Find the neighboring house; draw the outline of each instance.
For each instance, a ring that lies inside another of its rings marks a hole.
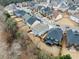
[[[41,22],[41,20],[34,16],[32,16],[27,20],[25,20],[26,24],[31,27],[32,25],[36,23],[36,24]]]
[[[34,0],[34,1],[39,3],[43,2],[47,2],[47,0]]]
[[[78,4],[79,4],[79,0],[75,0],[75,3]]]
[[[43,17],[41,20],[44,24],[48,24],[49,28],[50,29],[54,27],[54,25],[53,21],[48,19],[47,17]],[[55,27],[56,27],[56,26],[55,25]]]
[[[75,4],[79,4],[79,0],[65,0],[68,4],[71,3]]]
[[[59,4],[63,1],[61,0],[51,0],[51,4],[52,4],[54,9],[58,9],[60,5]]]
[[[38,11],[42,9],[43,8],[45,7],[43,6],[39,6],[41,5],[37,6],[37,9]]]
[[[34,14],[38,19],[42,19],[43,17],[40,13],[36,12]]]
[[[79,23],[79,15],[71,15],[70,18],[72,20],[78,23]]]
[[[65,11],[70,7],[67,6],[69,5],[65,3],[67,2],[63,1],[58,5],[60,5],[58,9],[64,12]]]
[[[4,10],[6,11],[11,15],[13,15],[13,11],[17,10],[16,9],[16,5],[15,4],[11,4],[7,6],[6,6]]]
[[[33,6],[38,3],[34,2],[35,1],[29,1],[28,0],[27,5],[32,7]]]
[[[32,17],[31,16],[29,13],[27,13],[23,16],[21,17],[23,18],[26,23],[28,19]]]
[[[75,5],[70,5],[68,11],[71,15],[72,14],[79,12],[77,9],[77,6]]]
[[[74,45],[78,46],[79,44],[79,32],[78,31],[74,31],[71,29],[67,31],[67,40],[68,46],[72,47],[71,46],[73,45],[76,46]]]
[[[49,29],[49,26],[46,24],[40,23],[32,27],[32,31],[34,35],[41,36],[41,35],[46,33]]]
[[[16,3],[16,6],[22,8],[22,3]]]
[[[32,10],[26,7],[25,7],[21,9],[28,13],[32,14]]]
[[[14,10],[14,15],[18,16],[16,17],[21,17],[25,15],[27,13],[23,10],[16,10],[15,12]]]
[[[44,8],[42,8],[40,12],[45,15],[51,15],[53,11],[53,10],[50,9],[52,8],[46,7]]]
[[[52,6],[53,4],[53,8],[56,10],[60,10],[64,12],[65,11],[68,9],[68,4],[63,0],[52,0],[51,3]]]
[[[61,41],[63,35],[63,31],[59,28],[53,28],[49,30],[46,37],[45,38],[45,43],[49,45],[53,45],[54,44],[58,45],[62,42]]]

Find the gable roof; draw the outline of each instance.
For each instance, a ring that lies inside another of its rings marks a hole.
[[[67,31],[67,35],[68,43],[71,44],[78,44],[79,46],[79,32],[75,31],[72,31],[71,29]]]
[[[30,17],[31,17],[31,15],[27,13],[22,17],[26,22]]]
[[[59,28],[54,28],[56,29],[53,28],[49,30],[47,34],[47,38],[51,38],[51,40],[54,39],[56,41],[61,41],[62,37],[62,33],[63,31]]]
[[[46,24],[40,23],[38,24],[33,27],[32,26],[32,31],[34,34],[39,36],[43,34],[49,30],[49,26]]]
[[[69,7],[69,10],[76,10],[78,8],[74,5],[73,5]]]
[[[52,14],[52,10],[48,7],[46,7],[42,9],[42,12],[48,15]]]
[[[79,23],[79,15],[78,14],[76,15],[71,15],[70,18],[72,20],[78,23]]]
[[[23,10],[17,10],[13,13],[17,16],[23,16],[27,13]]]
[[[34,16],[32,16],[26,21],[31,25],[36,21],[42,22],[41,21],[41,20]]]

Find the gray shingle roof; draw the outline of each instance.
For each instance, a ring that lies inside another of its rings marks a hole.
[[[23,16],[27,13],[25,11],[21,10],[17,10],[13,13],[17,16]]]
[[[49,31],[47,36],[55,39],[60,41],[62,37],[62,30],[59,28],[55,28],[57,29],[52,29]]]
[[[53,13],[51,12],[54,10],[52,10],[48,7],[46,7],[42,9],[42,13],[45,14],[49,15]]]
[[[68,29],[67,34],[68,43],[72,45],[73,44],[78,44],[79,46],[79,32],[75,31],[75,32],[71,30],[69,30]]]
[[[40,23],[38,24],[33,27],[32,26],[32,31],[34,34],[39,36],[43,34],[49,30],[49,26],[46,24]]]
[[[41,22],[41,20],[34,16],[30,17],[27,21],[31,26],[36,20],[40,22]]]
[[[77,7],[73,5],[68,8],[71,10],[76,10]]]
[[[22,17],[25,21],[26,23],[27,21],[31,16],[31,15],[27,13]]]

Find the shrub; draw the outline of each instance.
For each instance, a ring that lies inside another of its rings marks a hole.
[[[60,56],[59,59],[72,59],[70,55],[68,54],[66,55]]]
[[[6,19],[5,20],[6,28],[7,26],[6,30],[10,35],[10,36],[7,41],[7,43],[9,43],[11,45],[13,41],[14,40],[20,38],[21,34],[22,33],[18,32],[18,29],[16,21],[13,20],[15,19],[12,19],[8,13],[5,13]]]
[[[36,59],[72,59],[70,55],[68,53],[67,55],[59,56],[55,57],[48,54],[42,51],[39,51],[37,55],[39,57]]]
[[[49,55],[49,54],[44,53],[46,52],[40,51],[38,53],[38,59],[54,59],[54,57]]]

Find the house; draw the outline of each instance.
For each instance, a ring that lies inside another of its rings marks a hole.
[[[27,13],[23,10],[16,10],[15,12],[14,10],[14,15],[18,16],[16,17],[21,17],[25,15]]]
[[[54,44],[59,45],[61,41],[63,33],[62,34],[63,31],[59,28],[53,28],[49,30],[47,34],[47,35],[44,40],[46,40],[44,42],[49,45],[50,45]]]
[[[33,7],[35,4],[38,4],[34,1],[28,1],[27,4],[27,6]]]
[[[41,20],[44,24],[48,24],[49,28],[50,29],[54,27],[57,27],[55,26],[54,26],[54,22],[53,21],[48,19],[47,17],[43,17]]]
[[[79,4],[79,0],[66,0],[68,4],[70,3],[75,4]]]
[[[79,0],[75,0],[75,3],[78,4],[79,4]]]
[[[38,19],[42,19],[43,17],[40,13],[36,12],[34,14]]]
[[[23,7],[19,8],[21,7],[16,7],[17,10],[22,10],[28,13],[32,14],[32,9],[31,11],[30,7]],[[32,7],[31,6],[31,8],[32,8]]]
[[[44,7],[46,8],[42,8],[40,12],[41,13],[45,15],[51,15],[53,11],[54,10],[50,10],[52,9],[48,7]]]
[[[34,1],[39,3],[43,2],[47,2],[47,0],[34,0]]]
[[[63,0],[52,0],[51,3],[52,4],[54,9],[56,10],[60,10],[64,12],[65,11],[68,9],[68,4]]]
[[[16,6],[20,8],[22,8],[22,3],[16,3]]]
[[[58,9],[60,5],[60,3],[63,1],[61,0],[51,0],[51,4],[52,4],[54,9]]]
[[[67,2],[63,1],[58,5],[60,5],[58,9],[64,12],[65,11],[69,8],[68,4],[65,3]]]
[[[22,2],[22,7],[27,7],[27,2]]]
[[[31,16],[29,13],[27,13],[23,16],[21,17],[23,18],[26,23],[28,19],[32,17]]]
[[[77,10],[77,6],[75,5],[70,5],[68,11],[70,14],[78,13],[79,11]]]
[[[32,16],[27,20],[25,20],[26,24],[31,27],[32,26],[34,25],[32,24],[37,24],[41,22],[41,20],[34,16]]]
[[[75,14],[77,15],[72,15],[71,14],[70,19],[76,22],[77,23],[79,23],[79,14]]]
[[[16,9],[16,5],[15,4],[11,4],[7,6],[3,9],[6,11],[11,15],[13,15],[13,13]]]
[[[32,31],[34,35],[40,36],[47,32],[49,30],[49,26],[46,24],[40,23],[32,27]]]
[[[74,46],[79,46],[79,33],[76,29],[76,31],[74,31],[71,29],[67,31],[67,42],[69,47]]]
[[[36,5],[36,9],[39,11],[43,8],[45,7],[41,5]]]

